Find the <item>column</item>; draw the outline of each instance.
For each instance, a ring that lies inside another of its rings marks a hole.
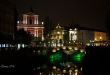
[[[36,33],[36,28],[34,28],[34,36],[36,37],[37,36]]]
[[[34,24],[37,24],[37,16],[34,16]]]
[[[38,25],[38,14],[36,17],[37,23]]]
[[[43,34],[43,29],[42,27],[42,40],[44,40],[44,35],[43,37],[44,32]]]
[[[38,28],[36,28],[37,34],[37,38],[38,36]]]

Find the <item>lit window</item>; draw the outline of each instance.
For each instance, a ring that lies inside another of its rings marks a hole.
[[[60,32],[57,32],[57,34],[60,34]]]
[[[16,22],[19,23],[19,21]]]

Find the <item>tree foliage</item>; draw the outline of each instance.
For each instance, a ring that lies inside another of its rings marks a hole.
[[[13,39],[13,36],[11,34],[3,32],[0,32],[0,43],[12,43]]]
[[[21,29],[17,31],[16,34],[16,42],[19,43],[29,44],[30,43],[32,39],[32,35],[28,32],[24,31],[24,29]]]

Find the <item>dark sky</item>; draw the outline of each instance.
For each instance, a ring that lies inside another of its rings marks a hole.
[[[42,16],[50,16],[55,23],[58,23],[63,26],[63,25],[65,26],[72,23],[75,24],[80,24],[82,26],[92,28],[105,30],[106,14],[108,9],[109,3],[107,0],[9,0],[12,1],[15,3],[16,3],[19,13],[23,13],[28,11],[30,8],[32,6],[34,10],[36,9],[39,15]]]

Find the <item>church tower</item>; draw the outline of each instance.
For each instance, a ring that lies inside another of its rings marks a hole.
[[[35,36],[33,37],[38,37],[42,39],[43,41],[44,39],[44,35],[43,37],[44,33],[44,27],[43,22],[39,22],[39,21],[38,17],[40,16],[34,13],[33,12],[32,8],[31,7],[30,12],[23,14],[23,19],[22,17],[23,20],[22,21],[18,21],[17,30],[18,28],[18,30],[23,28],[24,30],[31,33],[31,35]]]

